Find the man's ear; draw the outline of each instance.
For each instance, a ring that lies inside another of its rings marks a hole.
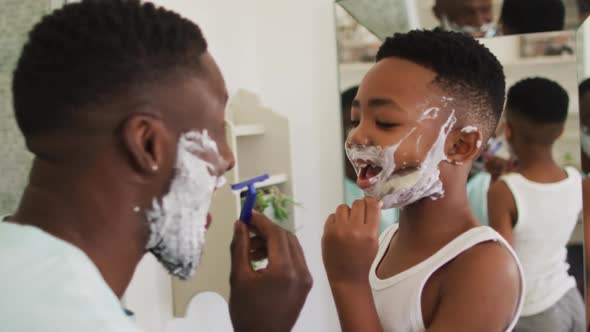
[[[445,152],[448,161],[457,164],[462,164],[474,160],[477,156],[483,143],[483,138],[480,130],[469,131],[459,130],[454,130],[449,133],[446,141]]]
[[[123,124],[121,131],[124,149],[129,158],[133,168],[140,174],[149,176],[158,173],[162,168],[166,167],[166,163],[170,160],[171,148],[174,144],[174,136],[161,120],[155,116],[147,114],[137,114],[129,117]]]

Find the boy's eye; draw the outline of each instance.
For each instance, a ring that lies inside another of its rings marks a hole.
[[[350,127],[352,128],[356,128],[360,123],[360,121],[352,120],[350,122]]]
[[[399,126],[397,125],[399,124],[386,122],[378,121],[377,122],[378,127],[385,129],[390,129],[394,127]]]

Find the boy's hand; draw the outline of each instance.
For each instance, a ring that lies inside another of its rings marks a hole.
[[[257,234],[256,238],[250,239],[248,226],[240,221],[236,222],[234,237],[231,245],[232,261],[230,281],[231,288],[229,306],[232,323],[235,331],[290,331],[294,325],[306,300],[308,294],[312,286],[312,279],[305,261],[302,249],[296,237],[289,232],[274,224],[263,215],[253,212],[250,224],[251,230]],[[267,268],[255,272],[252,268],[251,263],[252,253],[260,251],[261,247],[266,247],[262,251],[267,253],[269,261]],[[259,241],[266,242],[262,246]]]
[[[335,213],[329,216],[326,222],[322,242],[322,249],[324,264],[330,284],[355,284],[368,282],[370,268],[378,250],[378,233],[382,203],[370,197],[355,201],[350,209],[347,205],[340,205]]]

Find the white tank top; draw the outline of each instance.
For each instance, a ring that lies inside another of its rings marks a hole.
[[[516,173],[508,174],[500,178],[507,185],[512,193],[517,211],[517,221],[513,231],[513,247],[521,262],[524,270],[526,283],[525,301],[522,316],[534,315],[547,309],[557,302],[567,291],[576,286],[576,280],[568,274],[569,266],[566,261],[567,253],[566,246],[570,239],[582,208],[582,177],[574,168],[565,168],[569,178],[559,182],[543,184],[530,181],[521,175]]]
[[[398,228],[397,223],[386,230],[381,236],[378,253],[373,263],[369,278],[376,307],[383,330],[387,332],[421,332],[426,330],[422,315],[421,300],[423,288],[431,275],[444,265],[462,253],[480,243],[491,241],[497,241],[506,247],[516,261],[521,277],[521,285],[525,285],[521,266],[516,255],[508,243],[496,232],[488,226],[482,226],[470,229],[453,240],[427,259],[405,271],[387,279],[379,279],[376,274],[376,269],[386,252],[392,239]],[[515,313],[507,331],[512,331],[519,317],[523,302],[524,292],[521,291],[521,296]]]

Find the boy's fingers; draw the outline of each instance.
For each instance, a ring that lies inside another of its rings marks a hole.
[[[350,213],[350,223],[355,224],[364,224],[365,222],[365,217],[366,201],[365,199],[361,199],[354,202]]]
[[[249,254],[250,252],[250,247],[249,243],[250,239],[247,229],[246,225],[241,221],[237,221],[234,228],[234,235],[230,246],[231,254],[231,275],[234,276],[240,275],[245,273],[249,273],[253,271],[250,264]]]
[[[335,219],[336,223],[347,223],[349,222],[350,214],[350,209],[347,205],[343,204],[337,208],[335,215]]]

